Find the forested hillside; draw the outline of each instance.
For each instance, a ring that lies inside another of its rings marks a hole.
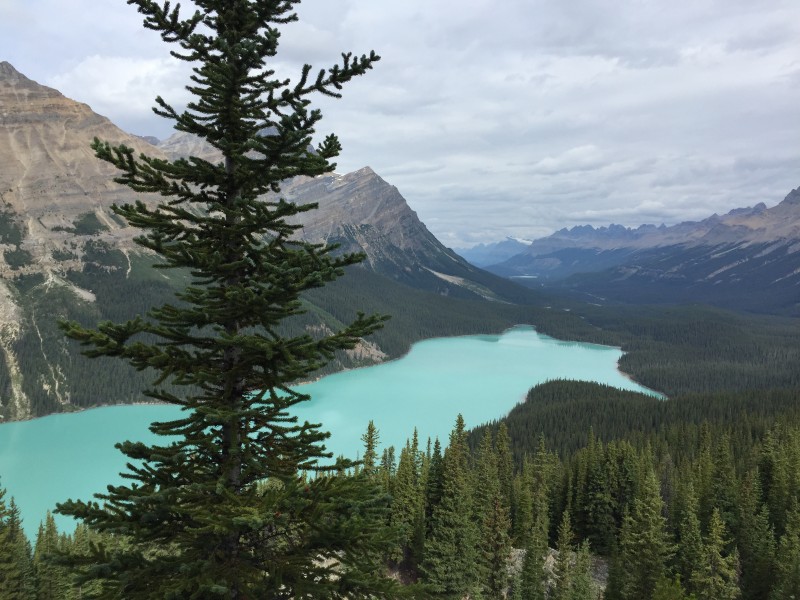
[[[364,464],[338,477],[366,477],[381,486],[390,499],[384,521],[395,540],[383,559],[407,583],[418,581],[433,598],[464,596],[591,600],[603,589],[606,600],[697,599],[785,600],[800,592],[800,478],[800,410],[796,393],[751,394],[659,400],[584,383],[554,382],[533,390],[524,404],[501,423],[469,432],[459,418],[447,444],[419,440],[413,434],[403,448],[379,450],[380,433],[371,427],[364,435]],[[16,598],[43,600],[84,597],[90,590],[72,586],[69,571],[45,560],[48,552],[84,553],[90,542],[103,538],[107,544],[125,543],[80,526],[72,536],[59,535],[51,518],[44,519],[32,552],[19,528],[18,515],[6,497],[1,530],[6,571],[24,592]]]

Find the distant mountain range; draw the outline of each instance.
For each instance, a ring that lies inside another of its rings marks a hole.
[[[525,242],[510,237],[500,242],[484,244],[483,243],[470,248],[455,248],[455,252],[472,264],[479,267],[485,267],[501,263],[515,256],[524,252],[529,246],[531,242],[526,240]]]
[[[93,324],[102,319],[124,320],[172,297],[186,275],[149,269],[154,258],[144,254],[132,240],[138,232],[113,213],[110,205],[142,200],[156,204],[158,197],[143,197],[113,182],[116,169],[96,158],[89,145],[95,137],[162,159],[191,155],[215,161],[216,149],[181,132],[163,141],[128,134],[89,108],[25,77],[7,62],[0,62],[0,418],[19,419],[82,406],[139,399],[144,375],[132,380],[127,367],[111,360],[100,367],[76,356],[77,348],[66,342],[55,324],[60,317]],[[500,328],[509,324],[493,317],[497,305],[531,297],[531,291],[473,266],[438,241],[412,211],[398,191],[367,167],[349,174],[287,180],[281,194],[290,201],[319,203],[319,209],[305,214],[299,235],[308,241],[340,244],[342,251],[364,251],[367,260],[328,295],[308,295],[309,314],[294,325],[308,328],[333,327],[359,309],[393,313],[401,332],[380,334],[350,355],[337,358],[343,365],[350,366],[377,361],[407,349],[409,343],[422,337]]]
[[[781,203],[769,209],[763,202],[753,207],[735,209],[724,215],[715,215],[698,222],[685,222],[670,227],[646,225],[633,229],[618,225],[596,228],[589,225],[563,229],[550,236],[536,240],[516,256],[487,267],[488,271],[523,282],[532,287],[547,287],[570,291],[594,302],[615,301],[637,303],[705,303],[738,310],[793,315],[800,315],[800,188],[789,193]]]

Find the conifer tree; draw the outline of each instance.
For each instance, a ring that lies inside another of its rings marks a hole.
[[[511,441],[506,424],[502,421],[497,429],[494,446],[497,458],[497,463],[500,492],[507,510],[511,513],[511,508],[514,504],[513,491],[514,470],[513,457],[511,449]]]
[[[618,557],[624,569],[620,574],[622,581],[620,588],[622,599],[633,600],[650,597],[657,581],[665,571],[667,562],[674,550],[668,539],[666,528],[666,521],[662,515],[663,505],[659,490],[659,486],[652,468],[647,467],[636,497],[632,504],[630,513],[624,518],[619,540],[620,548]]]
[[[756,473],[752,472],[745,477],[739,497],[739,530],[736,540],[740,558],[741,568],[740,582],[743,600],[768,600],[774,580],[776,553],[776,545],[774,532],[769,522],[769,512],[765,504],[761,503],[761,497],[759,479]]]
[[[679,572],[683,581],[687,582],[687,588],[692,591],[692,574],[701,560],[703,552],[703,545],[702,536],[698,514],[698,500],[693,485],[690,480],[686,485],[684,490],[683,507],[681,519],[678,528],[679,543],[677,547],[677,553],[676,560]]]
[[[787,517],[785,531],[779,542],[777,554],[777,576],[772,593],[771,600],[800,598],[800,505],[795,501],[792,509]]]
[[[30,545],[22,529],[19,511],[13,499],[7,504],[4,499],[6,491],[0,487],[0,597],[4,600],[26,600],[33,597],[33,569]]]
[[[486,428],[475,456],[474,475],[474,499],[472,504],[474,512],[473,519],[478,525],[477,552],[477,562],[476,567],[479,573],[480,583],[486,596],[495,597],[489,589],[495,587],[495,578],[499,575],[496,571],[496,563],[504,561],[508,556],[499,559],[495,554],[496,550],[495,545],[499,543],[502,551],[507,552],[510,548],[507,537],[507,529],[503,533],[497,529],[507,522],[507,513],[504,513],[500,496],[500,485],[497,460],[497,456],[494,451],[491,428]]]
[[[556,455],[547,451],[544,436],[540,434],[537,450],[533,458],[531,475],[532,485],[532,523],[544,523],[549,527],[552,514],[560,514],[553,512],[554,499],[557,482],[560,477],[560,464]],[[549,542],[549,529],[545,533],[545,543]],[[565,495],[570,498],[569,489]]]
[[[591,542],[594,549],[601,553],[607,553],[611,548],[616,531],[613,512],[613,502],[609,482],[609,472],[602,443],[598,440],[593,448],[591,461],[587,468],[587,477],[584,498],[585,503],[583,512],[584,514],[585,534]]]
[[[695,489],[698,499],[698,514],[703,530],[707,529],[711,513],[715,504],[714,491],[714,467],[711,430],[708,422],[704,421],[701,425],[699,455],[696,464],[696,471],[694,479]]]
[[[764,440],[759,465],[759,473],[762,492],[770,513],[770,522],[778,535],[782,535],[790,504],[790,482],[792,478],[791,470],[779,439],[780,433],[777,427],[773,430],[768,432]]]
[[[186,270],[192,278],[173,304],[166,304],[124,323],[102,322],[96,331],[65,323],[66,335],[85,344],[89,356],[120,357],[137,369],[153,368],[158,375],[147,397],[182,408],[176,420],[150,425],[163,441],[152,445],[126,442],[118,446],[129,459],[126,485],[112,486],[94,502],[65,502],[59,512],[77,517],[96,530],[126,536],[130,545],[110,551],[101,546],[84,560],[87,577],[103,572],[108,598],[231,598],[346,597],[383,594],[390,584],[376,572],[376,560],[386,549],[382,536],[386,506],[377,489],[362,478],[344,477],[323,469],[325,434],[319,424],[297,423],[291,409],[308,397],[291,387],[380,326],[383,317],[362,315],[331,335],[290,334],[286,323],[303,312],[301,294],[335,279],[362,256],[333,253],[334,247],[301,242],[295,237],[303,214],[316,206],[286,202],[280,195],[282,181],[295,176],[315,176],[331,171],[340,146],[335,135],[310,148],[321,113],[310,106],[314,93],[338,97],[343,84],[369,70],[380,57],[343,54],[341,63],[315,73],[307,64],[294,82],[277,76],[274,71],[281,26],[297,19],[294,10],[299,0],[196,0],[194,12],[151,0],[128,0],[143,16],[145,25],[173,47],[172,55],[192,64],[191,103],[180,113],[159,96],[155,113],[172,120],[177,130],[198,136],[220,152],[218,162],[194,158],[169,161],[135,154],[132,149],[95,140],[96,156],[121,170],[116,181],[148,195],[134,204],[114,207],[116,213],[142,232],[136,243],[157,255],[160,268]],[[166,390],[165,384],[184,386],[182,393]]]
[[[390,523],[399,533],[399,544],[390,555],[391,559],[398,563],[403,563],[408,567],[415,567],[421,551],[418,545],[423,509],[423,498],[418,469],[418,462],[413,458],[417,452],[412,444],[407,443],[401,452],[397,471],[393,485],[392,502],[390,512]]]
[[[728,530],[735,535],[738,531],[738,513],[737,506],[739,486],[734,469],[730,438],[728,434],[723,434],[718,437],[714,453],[713,480],[711,488],[715,506],[719,509],[720,515]]]
[[[425,491],[425,534],[426,538],[431,534],[432,517],[435,507],[439,505],[442,497],[443,473],[443,459],[441,449],[441,445],[437,437],[434,442],[433,449],[429,463]]]
[[[522,573],[520,569],[519,571],[515,571],[512,575],[512,582],[509,595],[508,596],[509,600],[523,600]]]
[[[554,568],[555,585],[553,589],[552,600],[569,600],[571,594],[573,574],[573,547],[572,543],[573,533],[571,526],[570,515],[568,511],[564,511],[561,522],[558,529],[557,550],[558,552]]]
[[[476,519],[480,519],[484,513],[486,507],[490,504],[494,497],[500,494],[500,484],[497,457],[494,451],[492,433],[490,429],[486,428],[482,437],[475,455],[474,474],[474,500],[473,504]]]
[[[511,553],[511,546],[509,533],[510,521],[507,509],[499,492],[490,501],[489,505],[485,507],[485,515],[479,536],[478,555],[479,562],[482,563],[482,585],[485,598],[503,598],[509,583],[508,568],[508,563]]]
[[[576,553],[575,563],[573,571],[570,591],[569,596],[569,600],[593,600],[594,596],[594,590],[591,572],[591,558],[588,541],[584,541],[580,545]]]
[[[364,453],[362,461],[362,470],[365,475],[370,476],[375,474],[377,467],[377,451],[380,437],[377,429],[372,419],[370,420],[366,432],[362,435],[361,439],[364,444]]]
[[[709,524],[709,529],[704,544],[702,557],[692,576],[692,589],[699,598],[713,598],[717,600],[736,600],[741,594],[738,581],[739,575],[738,555],[736,551],[726,555],[725,548],[728,542],[725,537],[725,526],[718,508],[713,508]]]
[[[40,523],[34,547],[33,560],[35,572],[36,594],[37,600],[62,600],[68,595],[69,583],[65,569],[55,562],[56,556],[60,549],[60,537],[52,514],[48,510],[44,523]]]
[[[442,461],[442,475],[441,498],[433,508],[431,520],[431,530],[425,544],[422,570],[425,577],[424,581],[436,592],[448,596],[462,597],[475,591],[478,581],[476,566],[477,560],[476,546],[478,539],[478,532],[473,516],[472,488],[468,462],[469,454],[463,417],[458,415],[455,427],[450,435],[450,440]]]
[[[513,537],[516,547],[527,547],[533,524],[533,498],[532,489],[533,485],[531,461],[525,456],[521,472],[514,477],[513,484],[514,510],[512,519]]]
[[[610,442],[606,449],[609,456],[608,483],[611,489],[614,524],[617,529],[621,527],[625,510],[630,508],[630,505],[636,494],[636,488],[639,480],[636,449],[629,442],[625,441]]]
[[[687,595],[681,583],[679,576],[675,576],[672,580],[668,578],[663,574],[656,583],[654,591],[651,600],[696,600],[694,595]]]
[[[548,537],[549,523],[546,513],[541,512],[538,516],[530,534],[523,562],[520,586],[523,600],[545,600],[547,577],[545,569],[545,562],[548,552]]]

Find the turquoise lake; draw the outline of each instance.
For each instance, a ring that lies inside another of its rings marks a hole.
[[[462,413],[468,428],[503,416],[524,398],[530,387],[552,379],[573,379],[600,382],[620,388],[651,393],[618,371],[617,362],[623,353],[617,348],[558,340],[538,334],[532,327],[519,326],[499,335],[482,335],[432,339],[415,344],[404,358],[379,365],[335,374],[301,387],[313,397],[295,412],[301,421],[320,422],[332,435],[327,444],[329,450],[355,459],[362,451],[360,438],[372,418],[380,433],[381,447],[402,446],[417,427],[422,445],[437,436],[445,446],[457,414]],[[173,419],[179,412],[172,406],[139,405],[107,407],[0,425],[0,483],[19,505],[27,534],[33,536],[46,511],[67,498],[89,499],[93,493],[104,491],[107,484],[120,482],[119,472],[124,469],[125,459],[113,446],[123,439],[150,441],[155,438],[146,427],[153,421]],[[60,530],[72,531],[74,523],[71,519],[56,516]]]

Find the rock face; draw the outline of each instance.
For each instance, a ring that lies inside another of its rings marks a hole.
[[[0,417],[23,418],[36,414],[29,375],[33,364],[39,361],[49,366],[38,373],[36,385],[56,405],[70,404],[69,393],[65,391],[63,371],[56,365],[50,365],[44,355],[56,356],[61,350],[45,348],[45,340],[55,328],[55,318],[61,316],[54,307],[28,302],[22,291],[35,281],[42,289],[62,288],[78,302],[91,302],[93,294],[69,281],[65,275],[71,271],[81,271],[89,260],[87,252],[106,244],[127,253],[132,246],[133,231],[114,217],[109,209],[112,203],[130,201],[133,197],[128,189],[113,183],[114,168],[96,159],[90,145],[95,137],[128,145],[139,151],[160,152],[145,141],[126,134],[87,106],[66,98],[56,90],[37,84],[17,71],[6,61],[0,64],[0,364]],[[35,357],[30,351],[37,343],[40,349]]]
[[[443,293],[455,293],[458,288],[447,277],[454,277],[477,281],[485,275],[443,245],[430,233],[395,187],[387,183],[370,168],[366,167],[345,175],[332,174],[313,178],[296,178],[285,185],[280,194],[286,199],[298,203],[318,203],[318,208],[302,215],[301,238],[313,243],[337,243],[344,252],[364,252],[366,256],[365,264],[371,270],[417,287],[439,290]],[[492,296],[487,288],[484,295]]]
[[[524,252],[500,264],[489,267],[490,271],[510,277],[528,277],[539,283],[564,287],[588,294],[596,300],[606,298],[625,301],[664,303],[704,302],[731,308],[796,315],[800,311],[800,188],[790,192],[782,202],[769,209],[762,202],[753,207],[735,209],[722,216],[714,215],[702,221],[681,223],[672,227],[645,225],[632,230],[618,225],[596,228],[587,225],[559,231],[551,236],[537,240]]]
[[[92,237],[127,250],[132,247],[131,239],[135,232],[113,216],[109,208],[112,204],[133,201],[134,195],[125,187],[114,183],[115,168],[95,158],[90,145],[95,137],[117,144],[124,144],[138,151],[164,157],[162,153],[142,139],[127,134],[85,105],[66,98],[56,90],[37,84],[18,72],[7,61],[0,64],[0,209],[3,213],[4,227],[18,230],[20,238],[11,249],[10,238],[5,235],[0,264],[0,279],[31,273],[58,273],[67,268],[79,268],[83,245],[75,240],[83,234],[75,225],[90,216]],[[24,261],[8,259],[14,249],[26,253]],[[66,261],[67,253],[75,258]]]

